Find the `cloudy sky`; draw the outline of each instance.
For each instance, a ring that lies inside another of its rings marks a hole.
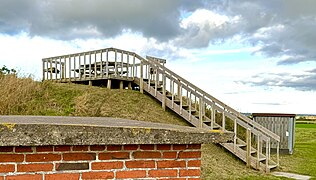
[[[246,112],[303,113],[316,114],[316,35],[316,0],[171,0],[53,0],[0,0],[0,66],[5,65],[19,70],[20,74],[33,74],[36,79],[41,79],[41,58],[83,51],[112,47],[133,51],[141,55],[151,55],[166,58],[168,67],[177,73],[239,111]]]

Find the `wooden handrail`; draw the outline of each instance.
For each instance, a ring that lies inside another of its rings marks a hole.
[[[261,125],[242,114],[224,103],[216,98],[207,93],[188,81],[170,70],[164,66],[163,66],[157,62],[145,59],[140,56],[138,56],[138,58],[144,61],[146,61],[152,65],[155,65],[160,72],[165,74],[166,72],[171,75],[175,77],[174,79],[180,80],[180,82],[185,84],[187,86],[181,86],[185,89],[186,87],[190,87],[193,88],[189,91],[195,92],[194,90],[196,90],[195,96],[196,95],[202,98],[202,96],[206,97],[210,99],[210,101],[208,101],[210,104],[215,103],[216,107],[220,108],[219,107],[218,105],[219,105],[224,109],[221,109],[221,111],[225,111],[241,119],[255,128],[272,138],[278,142],[280,142],[280,137],[271,131],[267,129]]]

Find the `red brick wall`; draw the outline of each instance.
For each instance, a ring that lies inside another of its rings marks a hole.
[[[201,145],[113,145],[103,146],[95,145],[93,146],[49,146],[27,147],[0,147],[0,180],[22,179],[47,180],[65,179],[69,180],[76,179],[117,179],[136,178],[140,179],[144,178],[151,179],[200,179],[201,150],[200,152]]]

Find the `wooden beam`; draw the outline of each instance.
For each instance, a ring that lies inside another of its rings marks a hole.
[[[251,130],[249,129],[247,129],[246,134],[246,166],[250,168],[251,166],[251,158],[250,160],[251,156]]]
[[[108,79],[107,84],[107,88],[110,89],[111,89],[111,79]]]

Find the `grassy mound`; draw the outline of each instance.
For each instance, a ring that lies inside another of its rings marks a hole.
[[[137,91],[129,90],[111,90],[103,88],[84,85],[70,84],[61,84],[49,82],[36,82],[29,78],[17,78],[13,75],[8,75],[4,76],[0,76],[0,115],[35,115],[58,116],[103,116],[125,118],[129,119],[147,121],[183,125],[189,125],[182,118],[169,110],[163,111],[160,104],[154,99]],[[221,147],[214,144],[202,145],[202,179],[280,179],[275,177],[269,176],[248,168],[239,160],[231,154],[227,152]]]

